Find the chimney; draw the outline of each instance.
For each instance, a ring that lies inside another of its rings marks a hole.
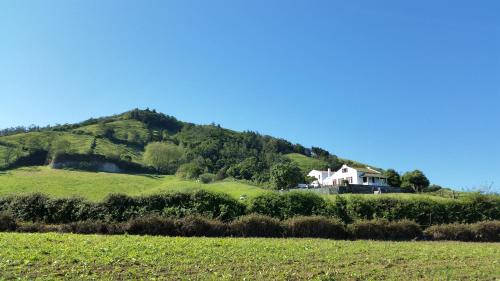
[[[331,170],[332,169],[328,168],[328,177],[332,176],[331,175]]]

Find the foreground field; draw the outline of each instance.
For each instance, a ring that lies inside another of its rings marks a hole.
[[[248,239],[226,238],[185,238],[134,236],[110,236],[59,234],[24,234],[0,233],[0,279],[15,279],[19,277],[30,280],[35,279],[118,279],[203,280],[376,280],[493,280],[500,276],[499,258],[500,254],[500,244],[408,242],[336,241],[313,239]]]
[[[196,181],[183,180],[174,176],[137,175],[87,172],[62,170],[55,170],[48,167],[28,167],[4,172],[0,172],[0,197],[11,195],[39,192],[52,196],[57,197],[79,196],[95,201],[101,200],[111,193],[122,193],[130,195],[143,195],[152,194],[160,192],[179,191],[202,189],[217,192],[224,192],[238,199],[242,195],[246,195],[250,198],[268,191],[258,187],[239,182],[231,181],[225,181],[208,184],[202,184]]]

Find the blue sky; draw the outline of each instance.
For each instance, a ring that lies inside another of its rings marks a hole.
[[[370,163],[375,166],[403,171],[421,168],[434,183],[459,189],[492,184],[500,191],[500,16],[500,1],[233,1],[26,1],[0,1],[0,127],[35,124],[41,125],[70,122],[121,112],[136,107],[151,107],[189,122],[202,123],[215,122],[234,130],[252,130],[284,138],[309,146],[321,146],[340,156]]]

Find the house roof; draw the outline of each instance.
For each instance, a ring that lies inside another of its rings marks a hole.
[[[373,177],[384,178],[388,178],[385,175],[372,173],[364,173],[364,174],[360,176],[365,177]]]
[[[369,167],[363,168],[354,167],[352,168],[360,172],[370,173],[375,174],[380,174],[378,175],[382,174],[382,173],[374,169],[368,168]]]

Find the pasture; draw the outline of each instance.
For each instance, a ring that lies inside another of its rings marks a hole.
[[[43,280],[66,279],[90,280],[97,279],[216,280],[421,280],[494,280],[500,276],[500,243],[418,242],[338,241],[315,239],[212,238],[196,238],[133,236],[127,235],[113,236],[63,234],[34,234],[0,233],[0,279],[20,279],[31,280],[38,278]]]
[[[45,166],[29,167],[0,172],[0,197],[39,192],[54,197],[64,197],[79,196],[94,201],[102,200],[110,193],[121,193],[133,196],[153,194],[163,192],[186,191],[200,189],[217,192],[224,192],[237,199],[242,195],[246,195],[250,198],[269,191],[249,184],[228,180],[205,184],[191,180],[184,180],[174,176],[140,175],[77,171],[52,169]]]

